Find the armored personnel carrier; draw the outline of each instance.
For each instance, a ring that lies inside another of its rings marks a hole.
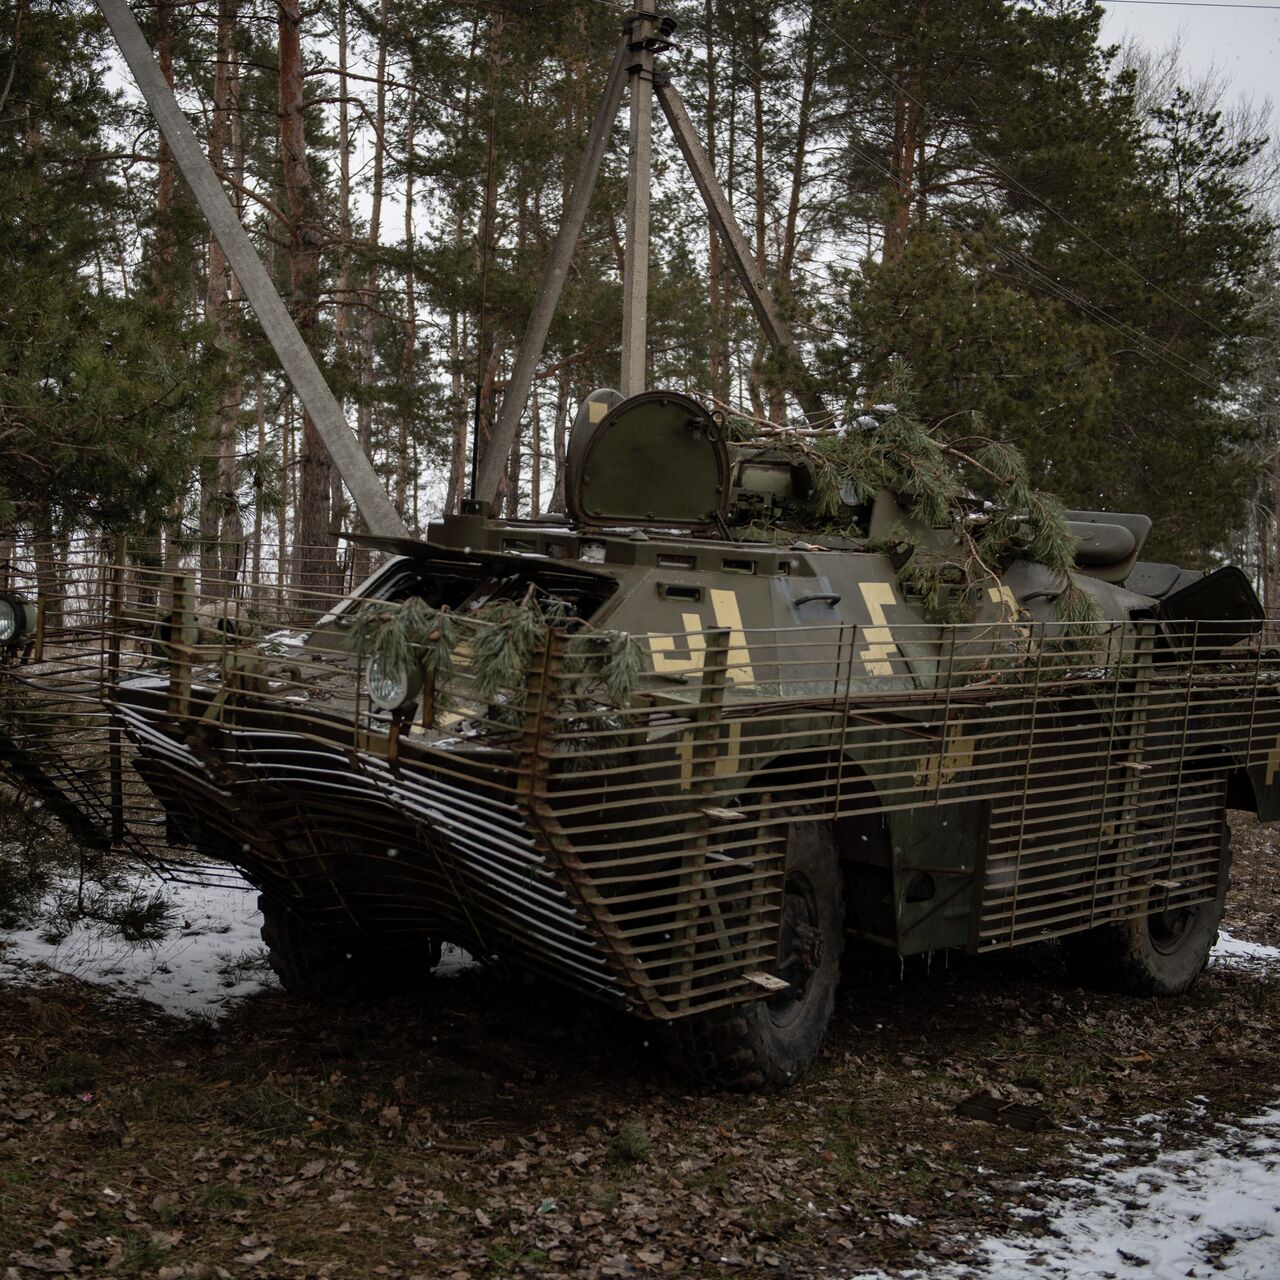
[[[1060,938],[1081,978],[1158,994],[1180,993],[1203,967],[1220,922],[1230,860],[1225,807],[1277,816],[1277,656],[1262,644],[1262,611],[1243,574],[1142,563],[1145,516],[1070,513],[1079,566],[1073,583],[1094,600],[1101,623],[1059,621],[1054,604],[1066,584],[1040,565],[1016,559],[981,590],[970,622],[938,621],[903,585],[904,558],[951,535],[912,529],[916,552],[885,539],[908,518],[891,492],[849,509],[845,536],[759,538],[767,513],[804,500],[812,476],[801,455],[776,445],[729,444],[717,415],[675,392],[591,396],[573,428],[567,513],[535,520],[496,520],[480,504],[433,524],[424,540],[362,537],[386,563],[309,627],[286,626],[261,600],[199,609],[189,578],[160,587],[156,570],[99,562],[74,592],[82,614],[39,638],[21,631],[40,611],[28,594],[9,592],[6,661],[0,674],[0,733],[11,774],[76,823],[82,837],[166,857],[162,845],[235,866],[263,892],[264,936],[285,986],[297,994],[340,999],[424,984],[444,941],[496,955],[663,1024],[675,1059],[694,1079],[730,1087],[778,1087],[798,1078],[819,1052],[850,936],[895,950],[900,955],[964,948],[978,953]],[[143,585],[172,605],[157,618],[132,602]]]
[[[171,870],[192,854],[237,869],[259,888],[272,961],[289,991],[331,999],[423,986],[445,941],[508,959],[664,1026],[674,1060],[694,1079],[731,1088],[778,1088],[800,1077],[820,1050],[850,936],[908,955],[962,948],[981,953],[1059,938],[1081,978],[1172,996],[1202,970],[1222,913],[1230,860],[1226,807],[1280,817],[1280,668],[1255,594],[1238,568],[1193,571],[1141,561],[1145,516],[1069,512],[1067,564],[1039,564],[1012,511],[1000,563],[923,593],[918,566],[952,548],[957,525],[935,528],[891,485],[834,498],[838,519],[805,523],[817,475],[806,452],[783,439],[730,443],[721,417],[682,393],[644,389],[649,130],[656,97],[810,430],[835,430],[668,74],[654,67],[675,26],[637,2],[619,46],[469,504],[410,538],[347,428],[122,0],[99,0],[134,76],[372,534],[354,540],[382,565],[341,599],[305,598],[283,581],[140,563],[124,544],[81,543],[60,564],[37,550],[18,553],[0,580],[0,756],[10,781],[33,794],[89,848],[126,850]],[[491,510],[619,105],[630,84],[632,137],[620,392],[598,391],[583,404],[570,441],[566,512],[534,520],[497,520]],[[1066,598],[1088,601],[1084,621],[1060,607]]]

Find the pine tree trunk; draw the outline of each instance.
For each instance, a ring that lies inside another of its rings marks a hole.
[[[172,151],[164,135],[160,131],[157,142],[157,170],[155,260],[153,287],[158,294],[164,294],[168,288],[168,278],[174,259],[173,205],[176,180],[176,165]],[[157,63],[170,90],[174,87],[173,64],[173,42],[170,18],[172,5],[171,0],[155,0],[156,32],[155,52]]]
[[[474,446],[478,457],[482,463],[488,446],[494,420],[494,384],[501,359],[501,337],[495,330],[495,317],[488,303],[488,270],[495,254],[499,183],[496,165],[497,98],[501,59],[500,47],[505,21],[504,15],[498,11],[490,16],[487,57],[487,83],[490,107],[486,145],[484,192],[479,219],[478,240],[478,267],[480,279],[480,296],[477,323],[477,364],[482,372],[479,378],[477,439]],[[495,510],[500,510],[505,499],[507,486],[505,472],[493,500]]]
[[[318,321],[319,246],[322,234],[306,149],[301,33],[302,11],[300,0],[278,0],[281,154],[285,190],[290,218],[290,274],[294,318],[305,341],[313,345]],[[294,547],[294,582],[302,590],[328,595],[334,587],[336,574],[336,539],[329,529],[332,464],[311,418],[304,410],[301,447],[298,464],[299,490]],[[318,599],[301,606],[322,609],[322,602]]]
[[[263,515],[264,461],[266,453],[266,424],[262,374],[260,370],[255,377],[255,397],[257,440],[257,462],[254,475],[254,511],[251,550],[251,583],[250,598],[255,607],[261,604],[263,536]]]
[[[277,611],[282,621],[293,612],[286,594],[288,562],[288,513],[292,509],[296,496],[293,491],[294,462],[293,453],[293,395],[287,392],[284,398],[280,456],[281,460],[279,480],[280,494],[280,508],[277,543],[276,588]]]
[[[450,358],[453,424],[453,436],[445,511],[450,513],[458,511],[463,497],[468,492],[467,477],[468,443],[471,420],[469,409],[470,400],[466,383],[466,353],[468,349],[468,329],[466,316],[456,304],[450,309]],[[460,146],[464,151],[469,147],[472,133],[475,69],[479,48],[479,18],[473,16],[470,32],[459,129]],[[469,235],[466,202],[458,197],[454,203],[453,247],[460,260]]]
[[[709,256],[708,263],[708,353],[709,377],[712,396],[721,406],[728,403],[729,394],[726,343],[726,320],[722,297],[721,243],[714,221],[708,213]],[[717,140],[717,68],[714,28],[715,11],[712,0],[705,0],[704,11],[707,59],[707,93],[705,119],[705,146],[712,169],[716,166]]]
[[[541,499],[542,443],[540,398],[536,386],[531,397],[530,458],[530,518],[536,518],[541,512]]]
[[[225,496],[221,538],[224,550],[223,573],[228,580],[237,581],[243,569],[246,553],[244,522],[237,498],[237,461],[238,427],[244,392],[244,372],[237,364],[236,375],[229,390],[225,408],[224,444],[220,456],[220,487]],[[241,85],[237,44],[238,27],[237,0],[233,0],[229,47],[229,120],[232,154],[233,198],[239,218],[244,218],[245,141],[240,102]],[[238,277],[231,272],[229,282],[228,331],[234,336],[234,318],[239,314],[243,291]]]
[[[171,149],[161,132],[157,142],[156,230],[154,259],[151,275],[152,293],[163,304],[171,298],[174,255],[173,205],[177,173],[175,160]],[[185,501],[181,496],[173,501],[164,524],[164,543],[163,558],[166,574],[170,579],[165,594],[172,592],[172,574],[179,567]],[[173,41],[170,21],[172,0],[157,0],[155,52],[158,66],[169,88],[173,90]]]
[[[1272,462],[1272,500],[1271,539],[1264,539],[1262,560],[1265,566],[1265,582],[1270,597],[1265,602],[1265,608],[1269,618],[1275,620],[1275,612],[1280,596],[1280,449],[1278,447]],[[1270,439],[1280,442],[1280,437],[1273,428]]]
[[[508,518],[517,518],[519,513],[520,484],[523,465],[522,459],[523,443],[523,422],[518,427],[512,444],[507,467],[507,491],[505,508]],[[528,193],[527,188],[522,181],[518,195],[516,261],[522,265],[526,260],[529,212]],[[526,84],[525,111],[529,109],[528,93]],[[512,355],[518,354],[518,345]]]
[[[463,368],[465,343],[459,310],[455,305],[450,311],[449,340],[451,380],[451,404],[453,420],[453,436],[445,510],[446,514],[456,512],[465,489],[466,473],[468,421],[466,409],[467,401]]]
[[[411,424],[415,395],[417,330],[414,258],[414,224],[413,219],[414,171],[411,163],[406,165],[404,222],[406,253],[405,279],[406,299],[405,334],[402,354],[401,377],[402,406],[399,418],[395,478],[395,505],[402,518],[406,513],[407,486]],[[405,155],[412,158],[414,147],[416,94],[411,88],[408,98]]]
[[[905,50],[895,66],[894,82],[904,88],[895,95],[893,142],[889,158],[890,176],[887,191],[887,215],[884,230],[884,260],[890,263],[900,261],[906,249],[914,191],[915,164],[923,123],[923,109],[916,91],[916,80]],[[927,0],[917,0],[915,19],[917,31],[923,30],[927,18]]]
[[[374,459],[374,447],[372,390],[374,381],[374,307],[378,283],[376,256],[379,243],[385,169],[387,34],[388,0],[380,0],[376,68],[373,172],[370,199],[369,231],[366,241],[368,259],[360,296],[361,316],[359,368],[361,394],[357,414],[357,436],[362,449],[372,463]],[[353,547],[353,577],[362,582],[368,575],[372,560],[367,549]]]
[[[345,412],[350,369],[351,285],[351,267],[353,236],[351,210],[349,88],[347,69],[347,0],[338,0],[337,13],[338,97],[339,261],[335,318],[336,366],[340,380],[335,392]],[[332,524],[337,528],[346,522],[348,506],[340,478],[335,475],[332,496]]]
[[[550,509],[557,512],[567,511],[566,484],[567,413],[570,389],[570,376],[567,369],[560,372],[558,383],[553,432],[553,450],[555,470],[555,480]]]
[[[63,621],[62,575],[59,570],[51,516],[48,510],[43,508],[36,511],[33,521],[35,566],[36,570],[37,605],[42,616],[42,627],[45,633],[61,628]]]
[[[775,287],[778,300],[786,306],[794,297],[792,275],[798,247],[799,217],[804,189],[816,74],[816,23],[811,19],[805,42],[805,59],[802,74],[795,146],[792,162],[790,189]],[[780,383],[770,389],[770,419],[776,423],[785,422],[785,408],[783,388]]]
[[[234,536],[223,545],[227,534],[234,534],[236,524],[235,459],[236,427],[240,403],[240,389],[233,369],[228,371],[228,390],[212,415],[200,465],[201,597],[210,600],[224,599],[230,594],[235,558]],[[209,134],[209,161],[217,174],[225,169],[231,102],[231,70],[234,53],[237,0],[219,0],[217,21],[216,60]],[[204,309],[206,320],[213,325],[224,360],[232,362],[235,337],[230,315],[227,261],[217,237],[210,235],[207,242],[207,272]]]
[[[733,38],[730,43],[728,133],[727,144],[727,166],[725,188],[731,209],[736,213],[734,198],[737,176],[737,144],[738,124],[737,120],[738,70],[738,41]],[[732,340],[728,335],[728,321],[732,315],[735,282],[733,274],[722,270],[721,276],[723,304],[726,316],[726,366],[725,373],[727,394],[724,400],[729,401],[733,395],[734,365],[741,366]]]

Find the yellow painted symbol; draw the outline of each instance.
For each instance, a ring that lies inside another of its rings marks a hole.
[[[999,609],[1001,622],[1010,626],[1014,637],[1019,641],[1026,641],[1032,634],[1031,627],[1025,622],[1019,621],[1024,615],[1016,596],[1009,586],[1003,584],[986,588],[989,601]]]
[[[588,419],[591,424],[597,424],[603,420],[608,412],[608,407],[607,403],[603,401],[591,401],[588,406]]]
[[[677,653],[678,639],[673,636],[650,636],[649,643],[655,672],[661,674],[696,674],[702,671],[705,661],[705,639],[703,622],[699,613],[687,612],[681,615],[689,656],[681,656]],[[712,589],[709,593],[716,627],[728,630],[729,634],[726,677],[736,683],[754,683],[755,678],[736,593],[726,589]]]
[[[973,768],[975,753],[975,740],[964,733],[960,726],[952,726],[947,729],[940,753],[920,757],[913,780],[915,785],[931,789],[952,783],[958,774]]]
[[[1013,622],[1019,618],[1020,608],[1018,602],[1010,586],[1002,585],[987,588],[988,599],[994,604],[1001,606],[1005,621]]]
[[[717,744],[717,754],[711,771],[714,778],[728,777],[739,773],[742,752],[741,748],[742,720],[728,721],[727,733]],[[679,762],[680,783],[682,790],[689,790],[693,783],[694,748],[693,735],[691,731],[682,735],[676,749]]]
[[[710,594],[713,612],[718,627],[726,629],[730,632],[727,659],[727,678],[736,683],[754,683],[754,675],[747,646],[739,605],[735,592],[725,589],[711,589]]]
[[[863,634],[867,644],[859,656],[863,662],[866,673],[873,676],[893,676],[893,668],[890,660],[899,654],[887,622],[885,608],[897,603],[892,586],[887,583],[868,582],[860,584],[860,591],[865,605],[871,617],[873,625],[864,629]]]
[[[663,674],[699,674],[703,668],[705,653],[705,642],[700,614],[688,612],[682,614],[682,622],[686,632],[688,657],[676,656],[677,641],[675,637],[661,636],[650,636],[649,641],[655,672]]]

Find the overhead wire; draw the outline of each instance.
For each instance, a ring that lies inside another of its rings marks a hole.
[[[1233,2],[1218,3],[1213,0],[1103,0],[1107,4],[1120,4],[1167,7],[1194,7],[1216,9],[1259,10],[1280,13],[1280,5],[1252,3],[1239,3]]]
[[[1024,255],[1020,255],[1003,246],[992,246],[1010,265],[1023,271],[1043,291],[1051,293],[1134,345],[1142,355],[1198,382],[1211,391],[1221,392],[1221,384],[1202,367],[1152,336],[1113,314],[1100,304],[1089,300],[1051,276]],[[895,175],[872,155],[846,142],[846,149],[890,182],[897,182]],[[951,227],[972,242],[976,232],[960,223],[943,211],[942,216]],[[739,69],[740,79],[750,87],[765,92],[763,81]],[[794,128],[799,122],[778,102],[775,106]],[[988,206],[976,198],[966,202],[975,208],[985,210]],[[1023,187],[1027,194],[1048,209],[1048,205]],[[1170,295],[1170,299],[1186,310],[1186,306]],[[1158,286],[1147,280],[1149,286],[1158,290]],[[1145,280],[1133,267],[1129,269]],[[702,24],[694,23],[695,28],[702,29]]]
[[[1081,228],[1072,220],[1007,171],[991,156],[976,146],[974,153],[1021,192],[1132,274],[1145,285],[1157,292],[1201,323],[1216,330],[1229,340],[1232,336],[1210,319],[1201,315],[1136,269],[1132,264]],[[812,18],[822,26],[841,44],[884,80],[897,93],[924,112],[927,117],[937,120],[939,116],[927,105],[914,96],[881,67],[853,45],[815,11]],[[989,128],[991,123],[979,110],[979,118]]]

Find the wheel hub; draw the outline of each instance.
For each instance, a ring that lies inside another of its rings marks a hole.
[[[1189,907],[1181,907],[1155,913],[1148,917],[1148,935],[1153,949],[1162,954],[1172,954],[1180,948],[1189,931],[1197,913],[1197,908]]]
[[[779,942],[777,975],[789,985],[768,1001],[771,1012],[777,1022],[787,1021],[803,1001],[813,975],[821,965],[823,953],[823,939],[814,890],[807,876],[799,872],[789,872],[786,879]]]

